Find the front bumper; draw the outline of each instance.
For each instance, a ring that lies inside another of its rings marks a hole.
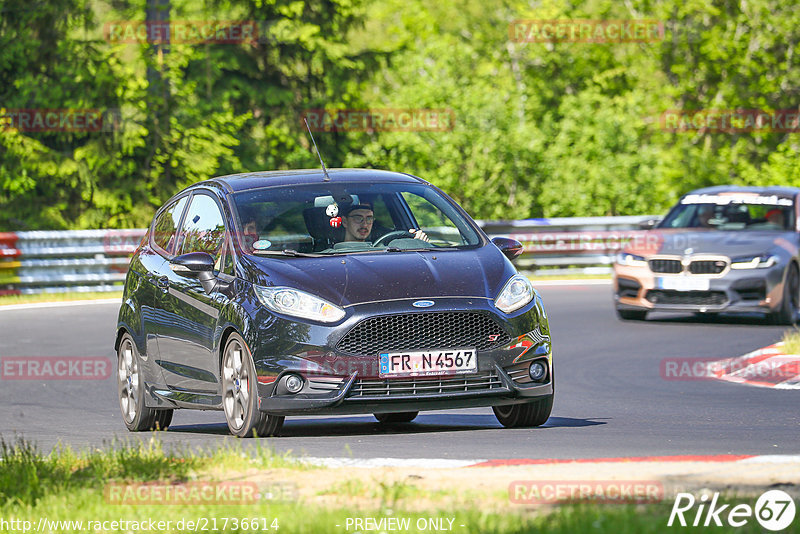
[[[537,295],[533,303],[514,314],[504,317],[499,315],[485,299],[436,299],[436,308],[422,312],[408,312],[408,304],[401,302],[387,308],[387,303],[375,303],[353,306],[343,324],[333,327],[306,325],[300,330],[295,322],[279,319],[268,322],[270,337],[250,344],[258,377],[259,410],[276,415],[347,414],[415,411],[503,405],[530,401],[553,394],[553,367],[549,327],[541,300]],[[477,350],[477,370],[467,374],[420,377],[380,377],[378,354],[348,354],[337,351],[338,342],[361,321],[384,315],[395,315],[399,312],[414,313],[489,312],[508,336],[500,345]],[[287,391],[284,378],[289,374],[299,374],[305,382],[301,391],[293,394]],[[547,374],[537,382],[531,379],[527,371],[534,359],[544,364]]]
[[[724,312],[753,312],[770,313],[780,308],[782,302],[785,265],[779,262],[775,266],[763,269],[737,270],[728,269],[720,276],[654,273],[647,267],[614,266],[613,295],[616,308],[622,310],[655,311]],[[663,289],[664,279],[686,278],[697,279],[704,278],[708,280],[708,290],[685,290]]]
[[[357,371],[342,380],[336,389],[321,395],[303,394],[259,396],[259,410],[277,415],[346,414],[416,411],[491,406],[526,402],[553,394],[553,382],[549,379],[542,383],[532,384],[526,387],[519,385],[501,368],[497,366],[494,376],[476,375],[484,383],[482,388],[470,389],[469,381],[477,382],[472,375],[461,375],[457,378],[449,377],[417,379],[413,380],[417,388],[432,387],[437,391],[419,393],[411,392],[391,391],[394,387],[391,382],[413,382],[408,379],[383,379],[386,393],[373,392],[363,393],[364,387],[361,383],[367,381],[374,383],[375,379],[359,380]],[[464,381],[464,391],[456,391],[446,386],[457,381]],[[549,367],[548,377],[552,377],[552,367]]]

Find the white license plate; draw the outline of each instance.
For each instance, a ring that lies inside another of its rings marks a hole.
[[[379,377],[414,376],[428,376],[462,374],[477,372],[477,356],[475,348],[459,348],[457,349],[441,349],[426,351],[412,351],[380,353],[379,358]]]
[[[682,291],[705,291],[709,290],[710,282],[708,279],[698,278],[693,278],[685,276],[679,276],[677,277],[662,277],[658,279],[658,288],[663,289]]]

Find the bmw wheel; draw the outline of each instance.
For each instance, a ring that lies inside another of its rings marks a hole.
[[[232,334],[227,341],[222,360],[223,409],[230,432],[237,437],[259,437],[274,436],[278,434],[284,422],[284,417],[265,414],[258,409],[258,399],[257,378],[252,357],[243,340],[238,334]]]
[[[171,422],[173,414],[173,409],[158,410],[147,407],[145,403],[144,389],[140,371],[140,358],[132,338],[127,332],[120,342],[118,352],[118,390],[120,407],[125,425],[131,431],[165,430]]]
[[[792,263],[789,268],[784,285],[782,298],[779,310],[769,315],[770,322],[779,325],[792,325],[796,323],[800,297],[800,277],[797,266]]]
[[[617,308],[616,311],[619,319],[626,320],[645,321],[648,311],[637,310],[621,309]]]

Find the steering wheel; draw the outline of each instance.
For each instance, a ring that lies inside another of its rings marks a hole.
[[[390,242],[395,239],[406,238],[414,238],[415,234],[408,231],[402,230],[395,230],[383,235],[376,240],[373,244],[373,246],[382,246]]]

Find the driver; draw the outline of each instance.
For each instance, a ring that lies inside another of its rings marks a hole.
[[[347,208],[342,219],[342,225],[345,231],[345,237],[344,241],[357,241],[362,242],[367,241],[373,231],[374,217],[374,213],[372,207],[367,204],[356,204]],[[408,232],[416,238],[428,242],[430,238],[421,229],[410,229]]]

